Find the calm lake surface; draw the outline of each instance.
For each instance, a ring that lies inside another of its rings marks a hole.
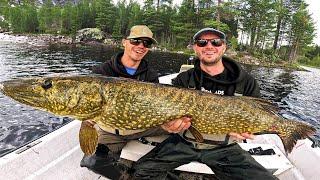
[[[17,40],[17,38],[2,38],[0,33],[0,81],[17,78],[37,76],[44,76],[62,74],[90,74],[92,66],[99,64],[110,58],[115,53],[120,49],[112,49],[85,47],[52,46],[47,48],[36,46],[23,40]],[[245,66],[246,69],[257,78],[261,86],[263,98],[270,100],[280,107],[281,111],[281,115],[287,118],[308,122],[318,129],[317,138],[320,140],[320,69],[307,68],[308,71],[294,71],[275,68],[268,68],[252,66]],[[57,117],[51,114],[30,108],[14,101],[0,93],[0,157],[5,154],[60,127],[71,120],[64,117]],[[184,55],[178,54],[158,52],[151,52],[146,57],[152,67],[158,71],[159,75],[164,75],[178,72],[181,65],[187,61],[188,57]]]

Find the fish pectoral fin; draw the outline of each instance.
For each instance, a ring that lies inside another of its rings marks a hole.
[[[193,136],[197,142],[204,142],[204,139],[202,135],[196,128],[191,125],[188,130],[190,131],[190,132]]]
[[[81,127],[79,133],[79,138],[80,146],[85,155],[91,155],[95,153],[97,145],[98,145],[98,133],[96,130],[90,123],[82,122]]]

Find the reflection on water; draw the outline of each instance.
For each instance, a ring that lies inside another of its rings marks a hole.
[[[9,79],[32,76],[42,76],[62,74],[90,74],[92,66],[111,58],[114,53],[120,51],[119,49],[108,49],[101,47],[76,47],[54,46],[47,48],[42,48],[31,46],[27,44],[21,44],[10,42],[0,42],[0,81]],[[320,110],[320,86],[316,86],[320,83],[320,70],[309,68],[310,71],[294,71],[272,68],[272,69],[260,67],[246,66],[245,68],[257,78],[261,86],[263,98],[269,99],[280,107],[282,116],[289,118],[309,122],[319,129]],[[33,109],[29,107],[19,104],[8,98],[0,94],[0,156],[5,153],[39,137],[55,129],[71,119],[58,117],[51,114]],[[157,70],[160,75],[165,75],[179,71],[181,64],[185,63],[188,57],[180,54],[165,53],[159,52],[152,52],[147,55],[148,63]]]

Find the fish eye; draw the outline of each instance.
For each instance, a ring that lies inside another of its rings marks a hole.
[[[52,87],[52,81],[50,80],[45,80],[43,84],[42,83],[41,87],[46,90]]]

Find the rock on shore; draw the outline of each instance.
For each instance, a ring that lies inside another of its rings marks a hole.
[[[69,44],[73,43],[72,42],[72,38],[67,36],[58,35],[44,34],[24,34],[22,35],[18,34],[4,33],[0,33],[0,41],[6,41],[16,43],[24,43],[35,46],[45,46],[56,43]]]

